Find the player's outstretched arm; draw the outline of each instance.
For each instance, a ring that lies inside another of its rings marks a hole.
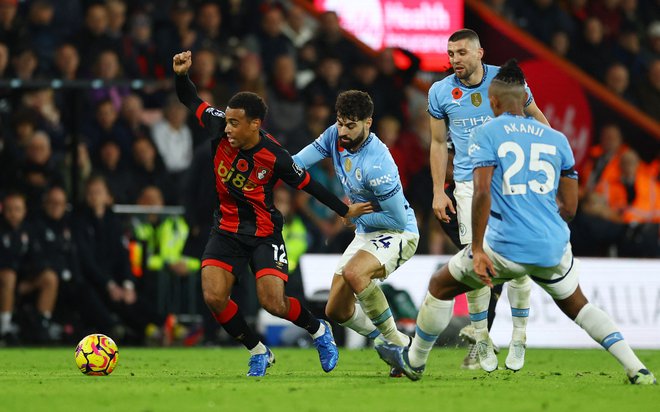
[[[399,190],[396,194],[384,200],[379,200],[380,211],[373,213],[364,215],[354,220],[356,223],[359,222],[367,226],[380,228],[388,230],[403,230],[407,227],[408,219],[406,208],[406,201],[402,190]]]
[[[177,95],[180,101],[190,110],[195,113],[197,109],[203,102],[198,96],[196,88],[194,84],[188,76],[188,71],[192,64],[192,54],[189,50],[175,55],[173,56],[173,70],[176,75],[175,83]]]
[[[452,219],[446,210],[448,209],[455,214],[455,209],[451,200],[444,191],[448,154],[446,125],[444,119],[437,119],[431,116],[430,118],[431,132],[432,137],[430,149],[430,164],[433,183],[433,201],[432,205],[434,213],[437,219],[448,223]]]
[[[475,272],[485,284],[492,288],[493,286],[491,277],[496,275],[492,262],[483,249],[483,241],[491,206],[491,195],[490,190],[494,166],[476,167],[473,172],[474,192],[472,203],[472,247],[474,268]]]
[[[578,180],[574,178],[566,176],[561,176],[559,182],[556,199],[559,210],[559,213],[563,220],[567,222],[571,221],[574,217],[576,213],[578,204]]]

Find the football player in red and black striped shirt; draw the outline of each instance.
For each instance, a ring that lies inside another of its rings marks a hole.
[[[304,190],[345,218],[356,217],[372,211],[370,203],[358,203],[348,206],[318,183],[312,180],[307,172],[296,165],[287,151],[270,135],[260,128],[267,110],[264,101],[255,93],[241,92],[231,98],[224,112],[210,106],[199,98],[194,85],[186,74],[192,63],[192,52],[187,51],[173,56],[173,67],[176,77],[176,90],[181,102],[196,114],[201,126],[209,130],[212,136],[214,169],[219,206],[215,213],[217,218],[202,258],[202,285],[205,301],[217,320],[229,334],[244,344],[251,354],[249,376],[263,376],[274,360],[272,352],[261,343],[256,335],[247,325],[237,306],[230,298],[230,292],[238,274],[249,263],[256,277],[257,292],[260,303],[271,314],[286,319],[307,330],[313,336],[323,368],[327,373],[337,365],[338,353],[329,324],[318,320],[294,298],[285,296],[284,290],[288,275],[288,261],[281,233],[283,217],[273,204],[273,188],[279,179],[296,188]]]

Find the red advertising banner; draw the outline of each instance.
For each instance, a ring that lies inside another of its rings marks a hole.
[[[333,10],[338,14],[341,26],[373,49],[378,50],[387,47],[399,47],[412,51],[421,58],[421,69],[427,71],[442,71],[449,67],[446,48],[448,36],[455,31],[463,28],[464,8],[464,0],[314,0],[315,6],[319,11]]]

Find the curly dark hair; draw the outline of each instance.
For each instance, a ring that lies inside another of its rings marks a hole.
[[[372,100],[368,93],[356,90],[349,90],[339,94],[335,106],[337,116],[356,121],[364,120],[372,117],[374,108],[374,105]]]
[[[236,109],[244,109],[247,118],[252,119],[259,119],[262,121],[265,119],[268,109],[263,99],[257,94],[250,92],[239,92],[230,99],[227,105],[229,108]]]
[[[494,76],[494,81],[499,81],[507,84],[514,85],[525,85],[525,78],[524,74],[522,70],[519,66],[516,59],[509,59],[505,64],[501,66],[499,71],[495,77]]]

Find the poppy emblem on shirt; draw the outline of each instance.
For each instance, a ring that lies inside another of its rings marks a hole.
[[[453,98],[456,99],[456,100],[461,98],[463,94],[464,93],[460,90],[461,89],[457,87],[453,89],[451,93]]]
[[[476,107],[478,107],[481,105],[482,101],[482,97],[480,93],[478,92],[471,94],[471,100],[472,104]]]
[[[241,172],[245,172],[247,171],[249,166],[248,162],[244,159],[239,159],[236,165],[236,168]]]
[[[256,175],[258,180],[262,181],[267,180],[267,179],[270,174],[270,169],[263,167],[258,167],[256,171]]]

